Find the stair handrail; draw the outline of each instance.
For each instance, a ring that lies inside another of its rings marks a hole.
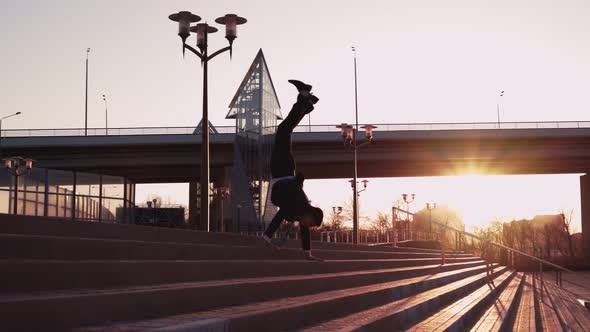
[[[478,240],[482,242],[488,243],[497,247],[505,249],[524,256],[539,262],[566,272],[573,272],[573,271],[562,266],[556,264],[534,256],[513,248],[485,239],[481,237],[466,231],[463,231],[443,223],[434,220],[430,220],[430,222],[437,225],[473,238]],[[414,213],[395,207],[395,209],[404,213],[414,216]]]

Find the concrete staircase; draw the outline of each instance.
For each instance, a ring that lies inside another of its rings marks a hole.
[[[278,331],[301,330],[315,331],[338,330],[486,331],[495,330],[582,330],[590,327],[589,313],[565,292],[547,281],[543,284],[544,296],[540,302],[540,282],[530,274],[518,273],[497,264],[491,277],[486,277],[485,266],[480,258],[458,252],[447,253],[447,264],[441,266],[440,252],[426,249],[375,247],[325,243],[313,243],[314,255],[326,258],[325,262],[302,261],[298,242],[294,241],[278,253],[266,247],[261,239],[233,234],[207,233],[141,226],[28,220],[12,221],[0,220],[0,324],[3,330],[34,331],[38,330],[123,331],[157,330],[176,331]]]

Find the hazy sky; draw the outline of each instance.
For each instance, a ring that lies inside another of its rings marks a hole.
[[[84,127],[84,64],[86,48],[90,46],[89,127],[104,127],[104,108],[101,95],[106,92],[109,102],[109,127],[152,126],[194,126],[201,119],[202,73],[199,62],[189,54],[183,60],[176,25],[166,17],[180,10],[190,10],[209,22],[226,13],[236,13],[247,18],[249,22],[239,28],[232,61],[226,54],[217,58],[210,64],[210,118],[214,125],[233,125],[232,121],[224,119],[229,102],[259,47],[264,51],[285,114],[296,94],[286,79],[298,78],[311,82],[321,100],[312,116],[312,124],[330,124],[354,121],[354,96],[352,45],[358,48],[359,120],[363,123],[449,122],[495,121],[499,90],[507,91],[501,101],[501,121],[589,120],[590,99],[587,92],[590,82],[590,5],[587,1],[526,1],[522,0],[476,1],[418,1],[291,1],[249,0],[184,1],[108,0],[98,1],[64,0],[44,1],[0,1],[0,117],[20,110],[24,114],[3,122],[4,128],[35,128]],[[227,46],[222,29],[209,39],[212,49]],[[566,189],[567,193],[578,191],[577,182]],[[435,183],[425,179],[413,179],[414,183]],[[506,184],[516,183],[512,177]]]
[[[590,82],[590,4],[585,1],[473,1],[341,1],[231,1],[227,0],[205,1],[96,1],[64,0],[44,1],[21,0],[0,2],[0,32],[1,112],[22,111],[23,115],[5,122],[6,128],[84,126],[84,61],[86,48],[90,46],[90,126],[104,126],[104,111],[101,95],[106,92],[109,100],[110,126],[193,126],[200,120],[202,71],[195,57],[182,58],[176,24],[166,17],[180,10],[191,10],[210,22],[230,11],[248,18],[248,24],[239,27],[233,60],[224,54],[210,64],[210,103],[212,122],[216,125],[233,125],[224,119],[229,102],[259,47],[264,50],[285,113],[294,97],[294,90],[286,80],[295,76],[314,84],[321,103],[312,117],[312,123],[328,124],[354,120],[352,46],[358,47],[358,66],[360,122],[386,123],[468,121],[496,121],[497,91],[506,89],[500,118],[504,121],[589,120],[587,90]],[[209,39],[213,48],[225,47],[227,43],[221,31]]]

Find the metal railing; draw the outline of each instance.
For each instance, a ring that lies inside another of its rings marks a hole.
[[[543,281],[543,266],[546,265],[555,268],[555,281],[558,286],[562,287],[562,272],[567,272],[572,273],[573,271],[564,267],[524,252],[499,243],[494,242],[476,235],[469,232],[460,230],[456,228],[435,220],[428,220],[433,224],[443,228],[471,238],[479,241],[486,246],[493,246],[507,251],[509,255],[508,262],[514,268],[514,255],[517,254],[530,259],[539,263],[539,277],[542,283]],[[486,255],[482,255],[484,260],[486,263],[486,272],[490,277],[493,273],[493,265]],[[445,251],[444,244],[441,240],[441,248],[442,264],[445,265]],[[395,207],[395,209],[405,214],[411,215],[413,217],[414,213]],[[395,245],[397,236],[395,227],[393,227],[393,235],[394,239],[393,244]],[[543,297],[543,290],[541,286],[541,300]]]
[[[391,242],[391,236],[389,232],[383,232],[372,230],[365,230],[361,229],[359,232],[359,243],[364,244],[385,244]],[[353,233],[352,229],[344,229],[346,230],[324,231],[319,232],[321,242],[338,243],[353,243]]]
[[[471,122],[449,123],[412,123],[372,124],[377,126],[376,131],[408,131],[431,130],[482,130],[505,129],[557,129],[590,128],[590,121],[546,121],[542,122]],[[123,136],[146,135],[193,135],[196,127],[192,126],[180,126],[178,127],[130,127],[108,128],[87,128],[87,135],[84,128],[27,129],[5,129],[0,133],[0,137],[55,137],[82,136]],[[335,124],[313,125],[300,124],[294,131],[304,133],[336,132],[340,130]],[[216,126],[217,134],[236,134],[236,125],[230,126]],[[269,127],[262,131],[273,128]]]

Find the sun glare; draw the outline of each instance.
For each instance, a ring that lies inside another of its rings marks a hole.
[[[564,211],[574,211],[574,223],[579,229],[580,209],[579,174],[557,175],[487,175],[479,170],[472,169],[459,175],[434,177],[394,178],[372,178],[368,188],[359,197],[361,214],[373,219],[378,211],[390,214],[392,205],[396,200],[401,199],[401,193],[416,193],[416,200],[410,204],[410,211],[417,211],[425,207],[426,202],[435,202],[439,205],[444,205],[460,214],[468,230],[474,226],[481,227],[488,225],[494,220],[507,221],[524,218],[530,219],[537,215],[554,214]],[[333,206],[350,206],[350,187],[347,179],[334,180],[312,180],[305,184],[310,196],[318,206],[330,212]]]

